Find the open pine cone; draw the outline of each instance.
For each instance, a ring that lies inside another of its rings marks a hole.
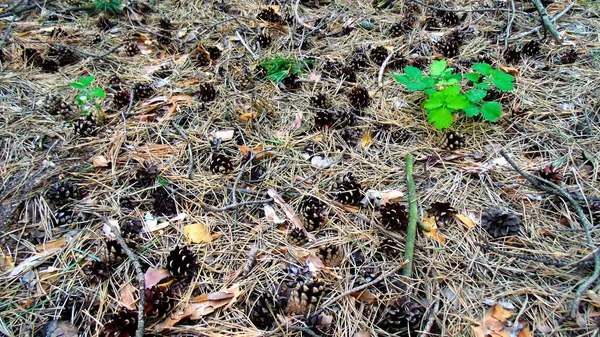
[[[265,329],[271,326],[275,321],[274,314],[281,309],[283,304],[278,295],[275,289],[270,288],[264,290],[257,298],[254,305],[251,310],[249,315],[250,319],[255,326],[260,329]]]
[[[324,292],[324,284],[322,280],[316,276],[315,276],[300,280],[294,288],[290,289],[287,299],[286,313],[293,315],[295,314],[300,315],[304,315],[314,309]]]
[[[57,205],[63,205],[67,203],[72,200],[80,199],[81,196],[78,190],[76,185],[67,180],[63,180],[54,184],[50,187],[45,195]]]
[[[404,299],[400,299],[393,303],[383,310],[383,311],[379,316],[377,325],[384,330],[391,332],[396,332],[404,329],[417,330],[423,317],[424,309],[420,304]]]
[[[174,305],[174,296],[172,291],[169,286],[160,285],[154,285],[150,287],[145,289],[145,298],[146,300],[144,309],[144,313],[148,319],[154,320],[162,317],[173,309]]]
[[[136,331],[138,322],[138,315],[137,311],[128,310],[128,309],[123,308],[118,311],[112,315],[108,322],[104,326],[104,336],[109,337],[133,337],[136,335]]]
[[[324,265],[328,267],[335,267],[340,265],[344,258],[344,254],[343,247],[331,244],[325,245],[327,246],[320,247],[316,255],[320,258]]]
[[[406,211],[406,207],[400,203],[392,202],[384,205],[380,207],[381,221],[383,226],[388,229],[393,230],[399,230],[406,229],[408,225],[408,215]]]
[[[197,266],[195,253],[189,250],[187,246],[182,247],[177,247],[170,252],[167,258],[167,263],[166,267],[171,273],[173,275],[177,277],[185,277],[189,275],[194,272]]]
[[[360,184],[357,182],[352,174],[346,174],[336,182],[336,189],[333,193],[338,201],[344,204],[350,205],[357,206],[359,205],[363,197]]]
[[[305,221],[305,226],[306,230],[310,231],[314,231],[318,230],[322,227],[326,220],[327,212],[325,208],[325,204],[317,198],[310,196],[303,198],[300,206],[300,210],[301,214]]]
[[[493,209],[488,211],[483,215],[481,224],[482,228],[488,232],[492,237],[497,238],[518,235],[520,230],[521,219],[511,212],[505,212],[497,209]]]

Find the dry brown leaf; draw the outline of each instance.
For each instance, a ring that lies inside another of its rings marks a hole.
[[[372,139],[371,135],[370,134],[366,134],[368,135],[363,136],[361,140],[361,144],[362,148],[366,148],[366,146],[367,146],[371,143]]]
[[[129,284],[128,284],[121,288],[120,295],[120,304],[127,308],[131,310],[136,310],[136,304],[137,300],[134,298],[134,294],[136,290],[134,287]]]
[[[468,229],[474,228],[475,227],[475,223],[474,222],[469,216],[461,214],[455,214],[454,217],[460,222]]]
[[[366,303],[369,304],[375,303],[377,301],[377,297],[373,294],[367,289],[361,292],[356,292],[349,294],[354,297],[358,300]]]
[[[4,272],[13,270],[15,266],[14,263],[12,256],[8,255],[6,255],[2,246],[1,244],[0,247],[0,271]]]
[[[212,237],[210,232],[204,225],[200,223],[195,223],[197,224],[192,224],[184,226],[183,230],[185,238],[188,243],[192,242],[195,243],[208,243],[212,242]]]
[[[189,86],[195,84],[199,82],[199,79],[194,77],[187,80],[183,80],[176,82],[177,86],[184,87]]]
[[[506,73],[516,77],[517,76],[519,75],[519,70],[514,68],[501,66],[498,69]]]
[[[247,122],[253,119],[258,117],[258,113],[256,112],[245,112],[240,114],[240,119],[245,122]]]
[[[443,245],[446,241],[445,237],[438,232],[437,229],[435,217],[431,216],[425,216],[422,221],[424,225],[428,227],[429,228],[429,232],[425,231],[423,231],[423,233],[439,243]]]
[[[96,155],[92,157],[92,162],[94,167],[107,167],[109,166],[109,162],[104,156],[98,155]]]
[[[237,299],[237,298],[242,292],[239,288],[239,284],[236,284],[231,287],[223,291],[210,294],[203,294],[192,299],[184,311],[187,314],[192,314],[188,317],[193,320],[197,320],[213,312],[217,309],[223,307],[230,307]]]
[[[491,311],[490,316],[502,322],[506,322],[506,320],[512,316],[512,313],[508,310],[504,309],[501,304],[497,304],[493,306]]]
[[[145,280],[145,287],[148,288],[152,286],[160,283],[160,281],[172,275],[170,273],[168,270],[164,269],[159,269],[149,268],[146,272],[144,276]]]
[[[141,24],[144,19],[145,19],[143,15],[142,14],[132,10],[130,7],[126,6],[123,9],[126,15],[130,20],[139,23],[137,24]]]
[[[56,249],[64,247],[67,243],[67,242],[65,237],[64,237],[59,238],[59,239],[44,243],[36,246],[36,251],[41,252],[51,249]]]
[[[302,125],[303,117],[303,113],[301,112],[297,112],[295,115],[294,123],[293,124],[293,128],[295,129],[299,129]]]
[[[533,335],[530,330],[529,327],[527,327],[523,329],[518,333],[517,337],[533,337]]]
[[[313,234],[306,231],[302,223],[295,213],[291,208],[274,189],[269,189],[267,192],[270,197],[274,199],[274,200],[283,210],[289,220],[295,225],[302,230],[307,234],[307,238],[312,242],[317,242],[317,240]]]
[[[169,316],[169,317],[159,324],[154,328],[156,332],[163,332],[174,326],[177,323],[183,319],[191,316],[191,313],[180,312],[176,312]]]

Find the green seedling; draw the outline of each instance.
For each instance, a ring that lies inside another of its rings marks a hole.
[[[261,66],[264,67],[267,73],[267,78],[273,82],[278,83],[280,82],[290,75],[297,75],[299,76],[308,71],[308,65],[314,64],[314,60],[298,60],[293,58],[277,57],[272,57],[274,58],[267,59],[261,62]]]
[[[75,99],[77,103],[82,109],[82,115],[88,115],[91,109],[95,109],[99,116],[104,115],[101,109],[100,100],[106,96],[105,92],[102,88],[98,87],[92,88],[92,84],[95,79],[94,75],[80,78],[77,82],[70,82],[69,86],[80,91],[80,94],[76,95]]]

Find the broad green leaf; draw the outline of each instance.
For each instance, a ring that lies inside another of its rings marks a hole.
[[[458,86],[450,86],[443,90],[443,92],[448,96],[456,96],[460,94],[460,87]]]
[[[428,110],[432,110],[442,106],[444,102],[444,98],[439,96],[432,96],[425,102],[424,107],[424,108]]]
[[[484,97],[485,97],[487,93],[485,90],[474,89],[469,91],[466,94],[467,99],[472,102],[475,103],[482,101]]]
[[[436,60],[438,61],[434,61],[430,66],[430,75],[433,76],[438,76],[442,74],[446,68],[446,61],[444,60]]]
[[[446,128],[451,125],[453,120],[451,110],[445,107],[441,107],[436,109],[429,111],[428,117],[428,121],[434,125],[438,130]]]
[[[487,90],[491,89],[490,88],[489,84],[485,83],[474,83],[473,87],[474,86],[476,88]]]
[[[411,91],[420,91],[425,89],[425,83],[421,82],[410,82],[406,84],[407,89]]]
[[[405,67],[405,73],[411,80],[416,81],[421,81],[422,79],[422,71],[418,68],[412,66],[409,66]]]
[[[103,98],[105,97],[105,93],[103,89],[99,87],[97,87],[89,94],[98,98]]]
[[[77,82],[70,82],[69,85],[70,86],[76,89],[83,90],[85,90],[86,87],[82,84]]]
[[[470,103],[466,97],[462,95],[457,95],[459,96],[455,96],[447,98],[445,102],[448,107],[457,110],[461,110],[469,106],[471,104]]]
[[[389,76],[395,79],[398,83],[406,85],[407,83],[411,82],[408,76],[395,73],[391,74]]]
[[[444,70],[442,74],[439,76],[437,76],[445,79],[446,79],[453,75],[452,69],[454,68],[450,68],[445,70]]]
[[[85,86],[89,86],[95,79],[95,77],[93,76],[88,76],[86,77],[80,78],[78,82],[84,85]]]
[[[430,88],[434,86],[436,83],[437,82],[435,78],[429,77],[425,77],[422,82],[424,83],[426,88]]]
[[[491,74],[492,72],[492,66],[486,63],[476,63],[472,65],[472,68],[479,73],[485,76],[487,76]]]
[[[464,75],[464,78],[472,82],[477,83],[479,81],[480,77],[478,74],[474,73],[469,73]]]
[[[513,76],[503,72],[500,70],[496,69],[492,71],[492,80],[495,86],[500,90],[505,91],[509,91],[514,89],[514,85],[513,84],[514,78]]]
[[[437,92],[438,91],[434,88],[428,88],[423,91],[428,95],[432,95],[432,94]]]
[[[496,102],[484,102],[481,106],[481,111],[482,115],[487,121],[494,122],[499,119],[502,113],[502,106],[500,103]]]
[[[480,108],[475,105],[471,105],[464,109],[463,109],[466,115],[466,116],[471,117],[479,115],[480,111]]]

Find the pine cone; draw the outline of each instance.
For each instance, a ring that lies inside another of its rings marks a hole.
[[[356,279],[355,277],[354,286],[361,286],[368,283],[373,281],[378,278],[381,274],[382,273],[380,269],[375,267],[362,267],[360,268],[359,268],[357,273],[355,273]],[[375,283],[374,286],[376,285]]]
[[[549,164],[542,169],[538,171],[538,175],[542,178],[553,182],[558,185],[560,185],[561,184],[563,180],[563,176],[557,171],[553,165],[554,164]]]
[[[211,163],[210,164],[210,169],[213,173],[218,174],[227,174],[233,170],[233,164],[230,158],[223,154],[213,154]]]
[[[160,173],[157,165],[151,162],[145,161],[137,167],[135,174],[136,181],[140,186],[145,187],[149,187],[155,184],[156,179]]]
[[[138,83],[140,82],[133,84],[133,95],[134,101],[138,101],[152,97],[154,94],[154,90],[152,86],[150,84],[146,83]]]
[[[172,38],[173,33],[167,30],[162,30],[158,32],[157,41],[160,45],[164,46],[168,46],[172,42],[171,38]]]
[[[242,74],[244,75],[239,76],[237,80],[236,85],[237,89],[243,91],[252,89],[255,87],[255,83],[254,78],[246,74]]]
[[[56,61],[48,59],[43,59],[39,65],[44,71],[49,73],[53,73],[58,71],[59,65]]]
[[[187,246],[177,247],[170,252],[167,258],[167,263],[166,267],[171,273],[173,275],[177,277],[185,277],[192,274],[197,268],[196,257],[195,253],[189,250]]]
[[[459,49],[460,45],[458,42],[452,41],[446,40],[448,41],[440,41],[435,44],[435,48],[443,55],[447,58],[453,58],[459,55],[460,54],[460,50]]]
[[[109,337],[133,337],[136,335],[136,331],[138,322],[138,315],[137,311],[128,310],[128,309],[123,308],[118,311],[112,315],[108,322],[104,326],[104,336]]]
[[[304,279],[297,283],[295,287],[289,291],[287,302],[286,312],[291,315],[304,315],[313,310],[323,294],[324,290],[324,282],[317,277],[309,277],[311,278]]]
[[[461,19],[458,15],[453,12],[443,11],[438,11],[437,15],[442,26],[449,27],[453,27],[459,24],[461,20]]]
[[[403,252],[401,248],[396,241],[388,238],[384,238],[380,243],[378,247],[378,252],[388,257],[395,258],[399,256],[403,256]]]
[[[342,67],[340,70],[340,74],[341,74],[339,79],[342,80],[353,83],[356,82],[356,74],[354,69],[350,66],[345,66],[347,67]]]
[[[259,34],[256,38],[256,42],[258,43],[261,48],[266,48],[270,46],[272,42],[272,38],[270,35],[266,34]]]
[[[540,53],[541,49],[539,42],[537,41],[532,40],[524,44],[521,50],[521,55],[529,56],[532,57],[536,56]]]
[[[110,240],[105,242],[107,249],[107,258],[108,262],[113,263],[118,263],[122,262],[127,255],[126,253],[118,242],[117,240]]]
[[[65,102],[60,96],[56,95],[48,95],[45,100],[44,105],[44,111],[51,115],[58,115],[65,119],[71,118],[74,113],[73,107]]]
[[[150,287],[145,289],[145,298],[146,300],[144,309],[144,313],[148,319],[155,320],[162,317],[173,309],[174,305],[174,294],[169,286],[162,286],[154,285]]]
[[[418,330],[420,323],[423,317],[424,309],[422,306],[417,303],[410,301],[401,299],[393,303],[380,314],[377,325],[384,330],[390,332],[395,332],[409,328],[411,331]]]
[[[210,46],[204,48],[208,54],[208,55],[210,58],[210,60],[217,60],[221,57],[222,53],[222,52],[218,47],[214,46]]]
[[[81,198],[81,196],[78,190],[76,185],[67,180],[62,180],[52,185],[48,190],[46,194],[47,197],[54,202],[55,205],[63,205],[73,200],[77,200]]]
[[[342,247],[335,245],[329,244],[323,247],[320,247],[316,255],[320,258],[324,265],[328,267],[334,267],[339,266],[342,262],[344,258],[344,252]]]
[[[113,97],[113,104],[116,110],[117,109],[121,109],[125,107],[128,107],[130,102],[130,92],[126,90],[122,90],[115,93]]]
[[[456,210],[449,203],[433,202],[430,208],[427,212],[435,217],[436,220],[441,222],[445,224],[452,220],[455,214],[457,214]]]
[[[332,316],[324,313],[318,313],[309,316],[304,320],[308,328],[315,334],[322,336],[328,335],[332,329],[331,325],[333,320]],[[305,334],[304,331],[300,337],[314,336],[311,334]]]
[[[494,238],[500,238],[502,237],[518,235],[520,230],[521,219],[511,212],[505,212],[495,209],[487,211],[483,216],[481,226],[485,230]]]
[[[97,27],[103,31],[107,31],[111,29],[116,25],[110,21],[106,16],[100,16],[96,24]]]
[[[428,58],[424,57],[415,57],[408,60],[408,64],[415,67],[421,69],[419,70],[424,70],[429,67],[430,64],[430,60]]]
[[[443,149],[452,151],[457,150],[463,147],[465,143],[463,135],[461,133],[453,131],[448,131],[445,135],[443,140],[442,141],[441,146]]]
[[[386,228],[392,230],[405,230],[408,226],[408,215],[406,211],[406,207],[399,203],[394,202],[392,203],[388,203],[380,207],[381,221],[382,225]]]
[[[521,53],[519,53],[515,47],[509,47],[504,51],[503,56],[507,63],[515,63],[521,60]]]
[[[369,93],[367,89],[362,87],[353,87],[352,91],[350,92],[348,98],[349,96],[350,103],[354,108],[360,109],[364,108],[368,106],[370,102],[370,98]]]
[[[53,226],[57,227],[61,226],[70,227],[76,224],[77,221],[72,210],[68,207],[63,207],[54,212],[53,222]]]
[[[207,66],[211,64],[211,58],[209,53],[203,49],[199,48],[190,53],[190,58],[196,67],[203,67]]]
[[[362,51],[358,50],[355,50],[351,56],[349,57],[348,64],[352,69],[356,70],[356,71],[369,66],[369,61],[366,54]]]
[[[348,145],[348,146],[353,148],[356,147],[360,140],[360,136],[357,131],[351,128],[347,127],[342,130],[340,134],[342,138]]]
[[[157,70],[152,73],[152,75],[158,78],[164,79],[172,75],[173,71],[169,65],[165,64],[163,64]]]
[[[571,64],[575,62],[578,58],[578,54],[574,47],[569,49],[565,50],[563,54],[561,55],[560,62],[562,64]]]
[[[109,278],[112,271],[112,267],[109,263],[102,261],[93,260],[88,264],[83,267],[84,274],[90,283],[96,284]]]
[[[395,23],[389,28],[388,33],[389,37],[393,38],[397,38],[402,36],[404,35],[404,31],[403,27],[401,23]]]
[[[169,18],[165,17],[159,20],[158,27],[164,30],[170,30],[174,28]]]
[[[269,288],[264,290],[258,297],[254,305],[251,310],[249,315],[250,319],[255,326],[260,329],[266,329],[272,325],[275,321],[274,315],[282,306],[277,295],[277,291],[273,289]]]
[[[137,55],[139,52],[139,48],[138,48],[136,43],[134,42],[133,42],[126,44],[124,47],[123,53],[126,55],[131,57]]]
[[[294,90],[300,88],[302,83],[299,81],[299,76],[295,74],[291,74],[286,77],[280,82],[280,87],[284,90]]]
[[[355,126],[357,123],[357,117],[362,114],[361,111],[357,110],[340,110],[342,111],[338,111],[337,120],[339,121],[339,125],[344,127]]]
[[[288,233],[288,240],[292,245],[299,246],[303,246],[308,240],[307,236],[304,230],[301,229],[297,227],[292,228]]]
[[[216,95],[216,91],[212,83],[206,83],[199,85],[199,86],[197,94],[199,100],[205,102],[213,101],[215,99]]]
[[[120,90],[121,86],[122,86],[122,82],[118,75],[114,74],[108,80],[108,87],[109,87],[116,90]]]
[[[123,237],[126,242],[134,242],[137,244],[141,239],[141,235],[143,228],[142,222],[138,219],[129,220],[124,222],[121,226],[121,232]]]
[[[282,19],[280,15],[276,13],[274,9],[272,7],[268,7],[263,9],[262,10],[256,17],[259,21],[260,20],[272,23],[281,23]]]
[[[162,215],[167,215],[165,216],[173,215],[177,213],[177,209],[175,201],[164,188],[158,188],[152,195],[154,199],[153,203],[153,207],[155,214]]]
[[[319,128],[328,128],[332,126],[336,121],[337,120],[337,116],[334,111],[333,111],[326,109],[317,109],[314,113],[314,122],[316,127]]]
[[[336,187],[337,191],[334,193],[338,201],[344,204],[358,206],[362,200],[363,196],[360,184],[356,182],[352,174],[348,174],[339,179],[336,183]]]
[[[74,131],[74,133],[80,136],[95,136],[97,133],[97,126],[91,114],[82,116],[73,122],[72,124]]]
[[[48,57],[55,60],[59,66],[63,66],[71,64],[76,63],[79,59],[73,50],[63,46],[51,46],[48,52]]]
[[[310,98],[310,103],[313,107],[321,109],[328,109],[330,106],[328,99],[326,95],[322,93],[320,93]]]
[[[389,52],[386,48],[382,46],[379,46],[372,49],[371,50],[369,55],[371,60],[379,66],[381,66],[388,56]]]
[[[307,231],[315,231],[320,229],[324,225],[326,218],[327,212],[325,208],[325,204],[317,198],[310,196],[303,198],[300,206],[300,210],[301,214],[305,221],[305,227]]]

